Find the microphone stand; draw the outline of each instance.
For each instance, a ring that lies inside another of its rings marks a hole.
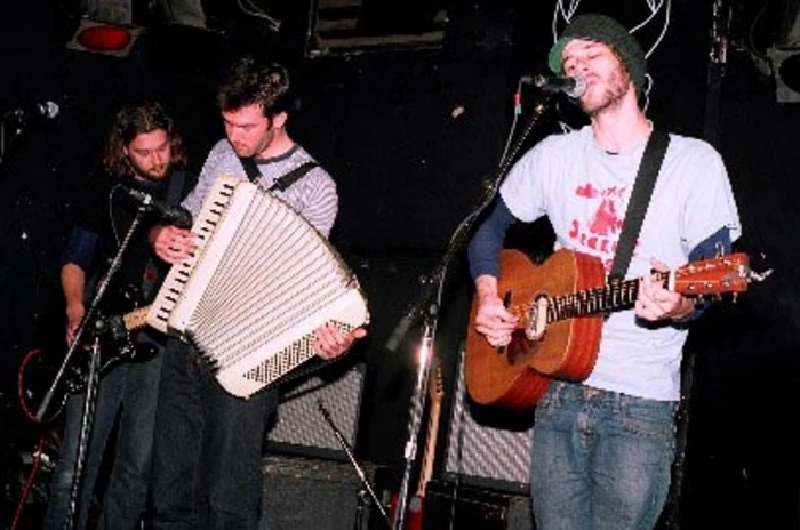
[[[140,223],[146,211],[145,204],[137,208],[137,213],[106,272],[99,282],[94,296],[77,330],[59,369],[53,381],[38,408],[35,417],[37,421],[42,422],[53,397],[62,380],[76,350],[81,343],[82,338],[97,312],[98,308],[113,277],[120,267],[122,257],[129,244],[133,234]]]
[[[384,347],[389,351],[395,352],[411,326],[420,318],[424,317],[424,328],[416,359],[417,370],[415,387],[412,394],[408,433],[404,457],[405,463],[397,505],[392,526],[392,530],[404,530],[410,480],[412,468],[417,456],[417,443],[424,410],[432,358],[434,354],[434,342],[442,291],[447,269],[456,255],[466,246],[473,227],[481,213],[492,203],[516,156],[530,132],[548,107],[553,95],[548,93],[542,101],[536,104],[528,121],[517,138],[500,161],[497,171],[490,181],[485,193],[471,213],[463,220],[454,233],[442,258],[432,273],[421,281],[422,287],[415,300],[409,307],[391,334]],[[435,291],[437,300],[431,301]]]
[[[102,327],[100,323],[94,322],[98,308],[114,275],[120,267],[123,255],[129,244],[133,234],[141,222],[146,210],[144,206],[140,206],[134,218],[109,267],[98,284],[95,294],[83,318],[61,365],[54,379],[36,412],[36,419],[42,422],[55,393],[60,384],[76,350],[79,346],[86,331],[92,321],[98,329]],[[76,460],[68,517],[64,524],[66,529],[71,530],[74,526],[81,490],[82,475],[90,433],[93,425],[97,391],[96,385],[100,354],[100,346],[96,336],[89,360],[89,371],[83,409],[78,447],[78,456]]]
[[[361,483],[361,487],[358,492],[358,514],[354,522],[354,528],[360,528],[363,505],[368,494],[374,504],[383,516],[388,525],[390,525],[390,520],[383,506],[377,497],[363,469],[354,456],[349,444],[333,421],[329,412],[323,405],[322,401],[318,399],[318,407],[325,420],[333,430],[336,437],[356,471],[359,477]]]
[[[75,527],[76,517],[79,513],[81,495],[83,470],[87,456],[89,437],[94,423],[96,399],[98,387],[98,372],[100,365],[101,350],[99,336],[96,336],[92,345],[83,406],[79,434],[78,451],[73,474],[73,479],[70,492],[67,517],[63,529],[71,530]],[[102,327],[102,323],[98,321],[97,326],[98,332]]]

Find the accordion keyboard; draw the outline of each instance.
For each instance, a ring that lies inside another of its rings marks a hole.
[[[173,333],[177,330],[169,330],[169,319],[192,276],[193,270],[231,201],[238,180],[231,177],[220,177],[216,181],[210,192],[198,217],[193,223],[192,231],[195,235],[196,249],[192,255],[180,263],[172,266],[150,310],[147,319],[149,325],[165,333]]]

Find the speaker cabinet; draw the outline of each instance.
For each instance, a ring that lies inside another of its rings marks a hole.
[[[329,412],[331,420],[351,447],[356,445],[359,415],[364,377],[364,363],[346,364],[346,359],[327,366],[325,371],[309,378],[302,379],[297,385],[282,385],[280,401],[274,423],[267,433],[265,448],[268,453],[280,453],[339,459],[346,459],[347,455],[341,445],[332,426],[327,422],[320,407]]]
[[[471,402],[466,391],[464,377],[464,353],[462,348],[458,359],[453,401],[450,412],[449,431],[447,435],[446,458],[444,464],[444,476],[449,479],[457,479],[464,483],[506,491],[527,494],[529,479],[530,451],[530,439],[534,416],[533,410],[520,413],[484,407]]]
[[[427,489],[424,506],[423,523],[424,530],[430,530],[479,528],[483,530],[530,530],[533,526],[529,498],[524,495],[511,495],[484,489],[465,486],[457,486],[451,482],[430,482]]]
[[[361,494],[362,488],[358,473],[352,463],[295,456],[266,456],[263,461],[264,483],[263,506],[260,530],[352,530],[356,528],[367,528],[370,505]],[[374,466],[363,465],[362,469],[369,480],[374,476]]]

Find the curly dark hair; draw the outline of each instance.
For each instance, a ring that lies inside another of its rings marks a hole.
[[[157,130],[165,130],[169,138],[171,154],[170,164],[174,167],[185,167],[186,159],[182,136],[175,130],[174,122],[160,102],[146,102],[138,104],[134,104],[123,106],[116,115],[107,140],[104,152],[103,161],[105,169],[112,175],[120,178],[134,176],[134,170],[124,150],[138,135],[147,133]]]
[[[295,110],[297,102],[290,91],[289,75],[287,70],[280,64],[249,55],[241,58],[233,63],[219,87],[217,95],[217,104],[223,112],[235,111],[245,106],[252,105],[262,105],[266,117],[271,117],[281,112]]]

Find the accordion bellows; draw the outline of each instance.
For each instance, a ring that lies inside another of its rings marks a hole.
[[[279,198],[235,177],[217,177],[191,230],[197,235],[198,249],[190,258],[172,266],[148,314],[147,321],[154,328],[190,341],[215,364],[217,380],[228,393],[243,397],[251,395],[313,357],[312,331],[329,321],[344,332],[366,324],[369,318],[366,301],[356,277],[329,243],[315,228]]]

